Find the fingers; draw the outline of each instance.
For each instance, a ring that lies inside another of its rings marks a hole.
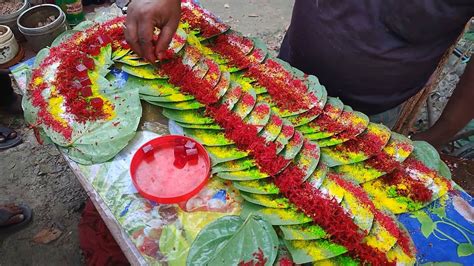
[[[153,35],[154,29],[155,26],[153,22],[155,20],[148,18],[144,18],[144,22],[139,26],[138,33],[138,41],[140,48],[141,54],[142,52],[141,56],[150,62],[154,62],[156,61],[156,57],[154,51]]]
[[[136,20],[131,16],[127,16],[125,26],[126,24],[125,35],[126,39],[128,43],[131,47],[133,51],[135,51],[138,55],[142,55],[140,48],[140,46],[138,40],[138,34],[137,29],[138,25]]]
[[[174,21],[170,21],[165,25],[161,28],[160,34],[155,48],[155,53],[158,58],[161,59],[164,57],[164,52],[167,50],[170,43],[175,33],[178,26],[179,18],[176,22]]]

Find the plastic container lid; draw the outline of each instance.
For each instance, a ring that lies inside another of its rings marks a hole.
[[[187,200],[196,194],[202,189],[209,177],[210,173],[210,159],[204,147],[193,139],[184,136],[176,135],[168,135],[153,139],[141,146],[135,153],[132,159],[130,169],[132,180],[136,188],[141,195],[146,198],[161,203],[177,203]]]

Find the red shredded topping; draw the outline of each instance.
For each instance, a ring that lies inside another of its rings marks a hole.
[[[242,261],[237,265],[242,266],[263,266],[266,264],[267,260],[267,258],[265,258],[263,251],[261,248],[258,248],[258,251],[257,251],[252,254],[254,258],[251,260],[247,262]]]
[[[334,198],[329,199],[316,189],[308,182],[302,182],[304,174],[298,167],[291,164],[285,170],[274,178],[274,182],[279,188],[281,193],[286,197],[302,211],[310,217],[330,235],[330,240],[347,248],[350,255],[360,261],[374,265],[394,265],[395,263],[388,262],[385,254],[369,246],[363,242],[365,235],[359,231],[358,227],[351,218],[337,202]]]
[[[66,111],[74,117],[75,121],[82,123],[106,118],[108,114],[104,113],[102,106],[103,104],[102,99],[97,98],[89,99],[92,95],[90,87],[91,83],[87,73],[88,70],[93,70],[95,66],[94,60],[88,55],[99,55],[101,47],[112,44],[113,48],[117,49],[125,46],[123,41],[125,40],[123,29],[124,17],[118,17],[103,24],[94,26],[83,32],[78,32],[71,37],[72,41],[65,42],[58,46],[51,48],[48,57],[42,62],[40,66],[33,71],[32,78],[28,88],[31,93],[33,106],[39,108],[38,115],[38,123],[43,123],[62,135],[67,139],[71,139],[72,129],[69,125],[64,125],[53,117],[48,109],[48,104],[42,96],[42,92],[50,87],[51,85],[55,87],[57,95],[61,95],[64,99],[64,104]],[[38,85],[37,78],[43,77],[43,72],[50,64],[59,63],[54,81],[49,84],[42,82]]]
[[[380,136],[376,134],[368,132],[364,134],[360,135],[353,139],[346,142],[341,145],[336,146],[336,150],[342,152],[340,153],[344,153],[351,152],[358,153],[362,152],[367,156],[371,156],[378,153],[382,150],[386,143],[386,141]]]
[[[279,108],[290,111],[309,110],[312,102],[318,101],[314,94],[308,93],[308,88],[302,80],[297,79],[277,62],[268,58],[263,64],[255,64],[249,67],[245,74],[245,75],[254,79],[260,86],[265,87]]]
[[[398,225],[394,222],[392,218],[376,208],[372,201],[367,194],[361,187],[354,184],[350,182],[345,180],[338,175],[334,173],[329,173],[327,178],[330,178],[347,191],[353,194],[363,205],[367,206],[374,215],[377,221],[393,236],[397,238],[401,247],[406,254],[410,256],[414,256],[416,252],[412,247],[410,239],[408,235],[398,227]]]
[[[181,5],[181,20],[188,23],[193,29],[198,29],[203,37],[208,38],[214,36],[223,32],[228,28],[228,26],[218,21],[219,20],[199,6],[193,3],[188,1],[183,1],[187,3]]]

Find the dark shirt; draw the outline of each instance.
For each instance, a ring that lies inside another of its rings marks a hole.
[[[351,105],[355,109],[369,114],[376,114],[397,106],[419,91],[427,81],[435,69],[445,51],[452,45],[462,31],[465,25],[474,14],[474,0],[419,0],[411,1],[389,0],[296,0],[290,26],[281,47],[280,57],[296,67],[307,73],[316,75],[327,89],[330,96],[340,97],[345,104]]]

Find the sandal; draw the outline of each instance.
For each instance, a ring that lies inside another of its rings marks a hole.
[[[8,204],[6,205],[0,205],[0,234],[4,234],[11,233],[15,232],[23,228],[31,221],[32,217],[32,213],[31,209],[27,206],[22,204],[18,205],[14,204]]]
[[[20,137],[17,133],[17,132],[9,128],[4,127],[0,127],[0,150],[5,149],[7,149],[13,147],[17,145],[22,141]]]

